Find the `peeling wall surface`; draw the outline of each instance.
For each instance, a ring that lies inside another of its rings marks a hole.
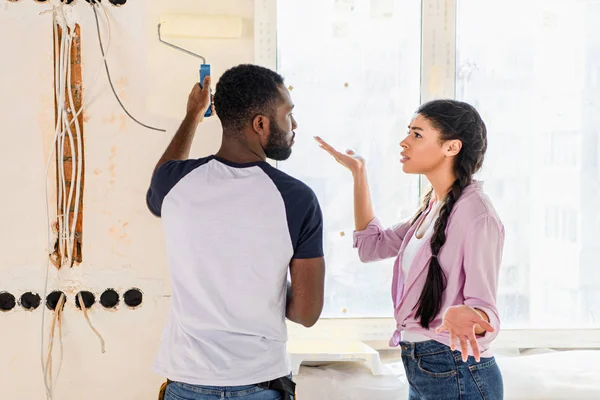
[[[85,0],[75,0],[72,12],[81,25],[84,101],[93,101],[85,111],[85,187],[83,233],[83,263],[72,268],[64,267],[58,275],[48,260],[45,172],[54,134],[54,71],[52,14],[42,12],[51,8],[49,4],[26,0],[14,2],[0,0],[0,41],[3,54],[0,70],[0,130],[3,140],[0,149],[0,186],[0,250],[3,256],[0,265],[0,292],[12,293],[18,299],[27,291],[43,296],[46,271],[50,267],[48,293],[61,289],[67,296],[62,325],[64,353],[61,361],[56,351],[52,368],[60,373],[54,394],[56,400],[154,399],[163,378],[152,374],[151,367],[169,306],[170,288],[161,224],[146,210],[145,195],[152,170],[183,117],[188,93],[198,78],[199,60],[158,42],[157,25],[162,14],[234,15],[243,18],[243,34],[237,39],[172,38],[177,44],[203,54],[211,65],[214,83],[225,69],[240,63],[253,62],[253,2],[248,0],[209,1],[199,0],[177,0],[128,1],[120,8],[106,3],[111,29],[111,43],[107,59],[117,92],[131,113],[145,124],[166,129],[167,133],[148,130],[136,124],[125,115],[111,92],[104,68],[94,77],[102,62],[93,11]],[[46,350],[41,348],[42,309],[46,312],[44,340],[47,345],[52,313],[46,309],[43,304],[34,311],[26,311],[19,303],[10,311],[0,313],[0,363],[3,369],[0,379],[0,399],[45,399],[41,359]],[[212,118],[201,125],[192,150],[193,158],[216,152],[220,143],[220,123]],[[94,294],[96,302],[89,311],[89,317],[106,341],[106,354],[100,352],[100,343],[75,305],[76,293],[86,290]],[[53,160],[48,178],[50,220],[56,220],[55,168]],[[122,298],[116,309],[106,310],[99,304],[101,293],[114,288]],[[130,288],[140,288],[144,300],[139,307],[131,308],[124,303],[123,296]],[[108,44],[103,27],[104,45]]]

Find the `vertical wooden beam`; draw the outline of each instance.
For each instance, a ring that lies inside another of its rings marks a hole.
[[[66,186],[67,194],[72,184],[76,186],[76,182],[71,182],[72,171],[77,176],[78,172],[77,157],[81,158],[81,183],[79,195],[79,206],[75,228],[75,240],[72,257],[73,262],[71,266],[81,263],[83,259],[82,251],[83,225],[84,183],[84,169],[85,161],[83,111],[71,123],[70,130],[76,133],[77,126],[81,133],[80,139],[74,133],[73,138],[74,145],[72,149],[69,140],[65,140],[61,159],[58,158],[60,153],[59,148],[61,144],[57,141],[57,157],[56,161],[57,173],[56,188],[60,191],[59,170],[61,162],[66,180]],[[70,69],[71,86],[64,89],[71,92],[73,100],[72,105],[67,91],[64,101],[64,107],[68,112],[68,117],[70,121],[81,108],[83,103],[81,52],[81,41],[80,26],[77,25],[73,34],[73,40],[71,48]],[[64,210],[61,203],[57,202],[57,216],[69,213],[71,222],[75,217],[75,193],[73,193],[73,202],[69,210]],[[60,269],[67,255],[59,253],[58,239],[51,260]],[[57,41],[59,48],[54,54],[60,54],[60,50],[62,35],[66,33],[59,27],[57,31]],[[58,124],[58,105],[55,103],[55,117]],[[78,154],[78,139],[81,140],[81,154]],[[54,84],[59,85],[60,81]]]

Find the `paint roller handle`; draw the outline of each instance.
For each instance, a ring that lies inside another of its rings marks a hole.
[[[211,76],[210,75],[210,65],[205,63],[200,65],[200,86],[203,87],[203,83],[207,77]],[[209,118],[212,114],[212,107],[208,107],[204,116]],[[210,103],[212,106],[212,91],[210,91]],[[210,89],[210,84],[209,86],[209,91]]]
[[[187,108],[187,114],[186,118],[190,120],[198,123],[202,121],[206,115],[206,110],[212,111],[213,107],[211,101],[210,85],[211,81],[210,76],[206,76],[203,81],[203,85],[195,84],[188,97]]]

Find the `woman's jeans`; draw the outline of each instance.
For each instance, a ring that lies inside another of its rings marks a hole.
[[[447,346],[434,340],[423,342],[401,342],[402,358],[409,384],[409,400],[503,400],[503,382],[501,373],[494,357],[482,358],[478,364],[473,356],[469,356],[467,362],[463,362],[461,352],[453,351]]]

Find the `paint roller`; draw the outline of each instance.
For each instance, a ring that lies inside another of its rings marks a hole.
[[[201,86],[206,76],[210,76],[210,64],[206,64],[206,59],[201,55],[176,45],[163,39],[163,36],[172,37],[201,38],[224,39],[239,38],[242,33],[242,21],[240,17],[226,16],[201,16],[179,15],[162,15],[161,21],[158,25],[158,33],[159,41],[168,46],[192,56],[199,58],[203,61],[200,67],[200,84]],[[212,114],[210,106],[204,115],[209,118]]]

